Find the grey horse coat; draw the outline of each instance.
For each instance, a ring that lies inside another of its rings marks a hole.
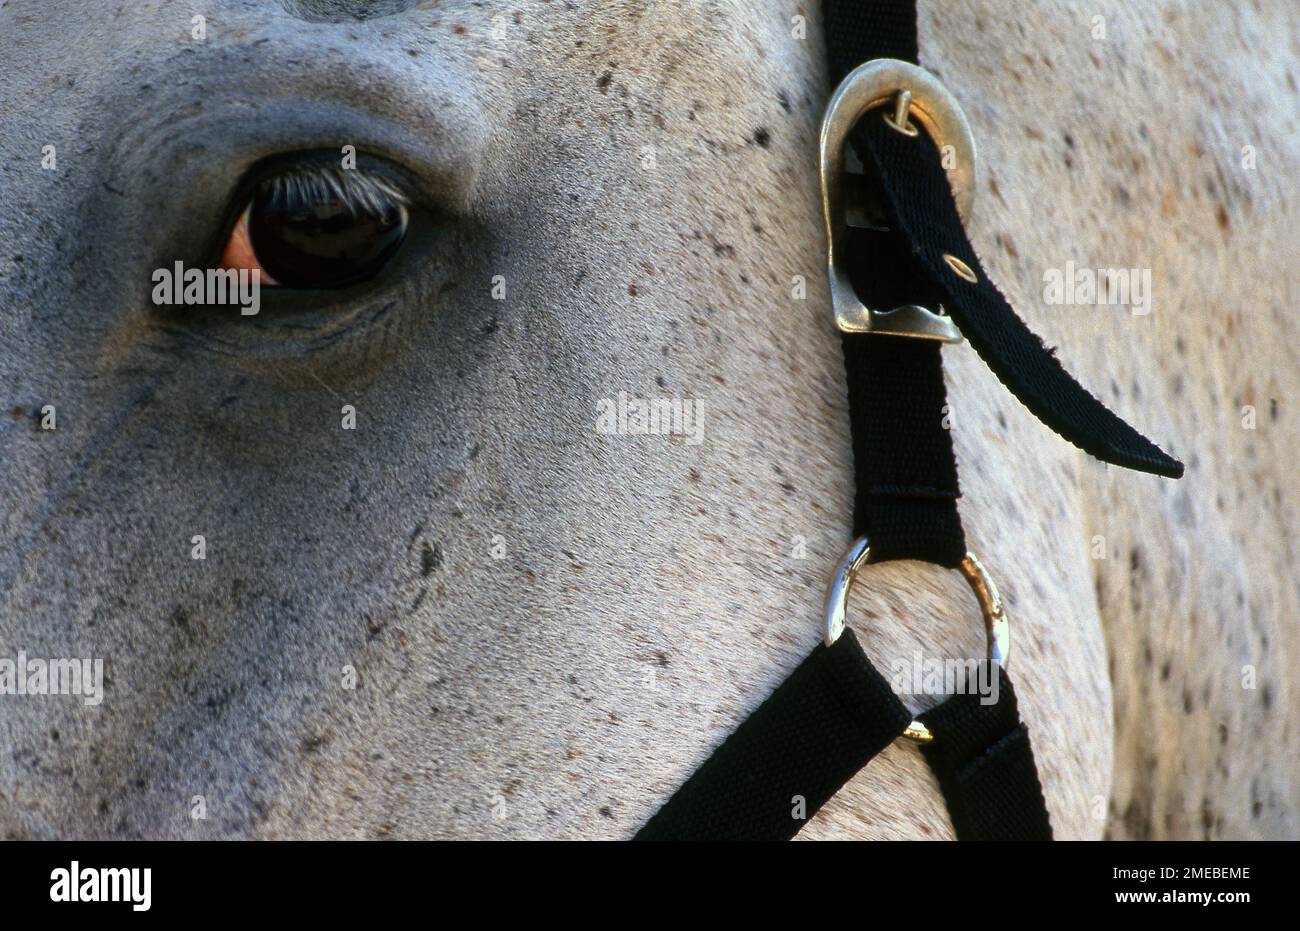
[[[102,659],[103,699],[0,694],[0,835],[12,837],[628,837],[818,640],[822,585],[849,537],[851,470],[842,365],[828,305],[816,178],[815,135],[828,90],[816,4],[624,0],[597,3],[206,0],[194,3],[0,0],[0,655]],[[984,160],[970,233],[991,275],[1085,384],[1189,466],[1181,484],[1103,468],[1053,436],[1014,403],[966,346],[944,350],[968,534],[1006,594],[1015,624],[1017,688],[1058,837],[1293,837],[1300,830],[1294,499],[1296,81],[1288,53],[1289,5],[999,3],[921,3],[921,59],[964,104]],[[149,299],[153,269],[201,262],[222,235],[240,177],[268,155],[347,147],[394,167],[426,222],[371,289],[299,303],[264,289],[260,314],[230,325],[162,312]],[[915,654],[978,656],[983,634],[962,580],[929,566],[882,565],[855,596],[855,626],[880,665]],[[938,790],[913,745],[896,744],[847,786],[801,837],[950,837]],[[1067,265],[1151,269],[1151,312],[1047,303],[1044,275]],[[697,401],[700,431],[639,435],[597,429],[619,396]]]

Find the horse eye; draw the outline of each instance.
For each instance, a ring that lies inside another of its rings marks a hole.
[[[403,244],[409,219],[403,196],[388,183],[360,172],[331,166],[309,165],[284,171],[259,183],[227,239],[220,261],[220,268],[258,271],[262,284],[309,289],[343,288],[374,277]]]

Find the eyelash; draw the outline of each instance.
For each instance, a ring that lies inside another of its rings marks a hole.
[[[254,188],[253,197],[270,187],[270,205],[296,199],[301,201],[322,200],[331,197],[338,199],[354,218],[361,212],[374,214],[382,212],[390,202],[405,207],[409,206],[406,195],[384,179],[357,169],[348,169],[326,164],[309,164],[288,169],[265,178]]]

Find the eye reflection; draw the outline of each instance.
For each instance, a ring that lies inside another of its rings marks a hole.
[[[406,235],[409,219],[404,196],[387,182],[356,169],[347,169],[327,164],[308,164],[292,167],[261,182],[233,228],[221,255],[220,268],[258,270],[262,284],[312,289],[347,287],[375,276],[400,247]]]

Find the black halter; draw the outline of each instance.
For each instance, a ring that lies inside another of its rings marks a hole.
[[[883,225],[844,231],[828,200],[828,229],[842,235],[840,266],[865,308],[900,308],[892,312],[864,311],[855,323],[840,314],[855,462],[855,543],[832,585],[826,638],[642,828],[636,839],[788,839],[865,764],[902,734],[922,740],[921,750],[937,776],[959,839],[1046,840],[1052,835],[1027,731],[1020,720],[1000,641],[1006,622],[995,591],[967,549],[958,511],[958,474],[948,429],[941,343],[964,337],[1009,390],[1046,425],[1093,456],[1114,464],[1177,478],[1183,467],[1126,424],[1077,383],[1019,318],[984,272],[965,234],[944,158],[925,113],[926,101],[895,95],[910,90],[917,54],[915,0],[824,0],[824,21],[831,78],[843,91],[868,72],[904,75],[887,99],[898,107],[857,121],[850,137]],[[851,630],[836,628],[849,582],[862,564],[913,558],[964,570],[980,597],[990,635],[990,656],[981,672],[998,680],[997,702],[985,705],[976,694],[956,694],[915,721],[867,658]],[[921,74],[918,89],[938,82]],[[922,126],[908,124],[914,112]]]

